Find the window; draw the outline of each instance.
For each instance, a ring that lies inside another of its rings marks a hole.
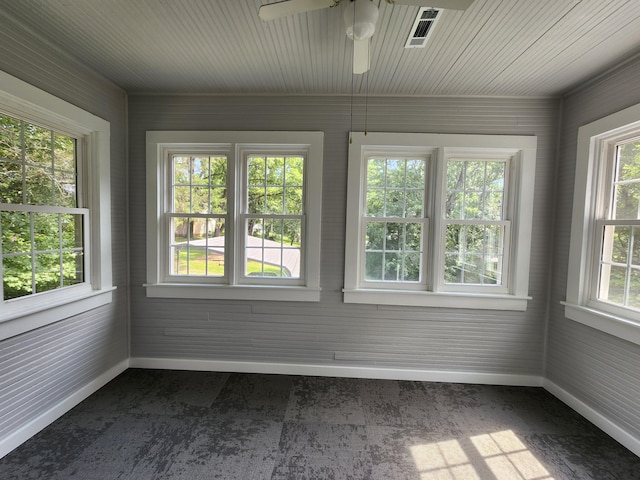
[[[10,76],[0,72],[0,180],[0,259],[2,270],[0,325],[0,338],[5,338],[82,312],[111,301],[109,156],[109,123]]]
[[[533,185],[522,178],[534,178],[536,137],[370,133],[353,133],[349,156],[344,302],[407,305],[526,310],[527,298]]]
[[[0,179],[1,202],[0,223],[2,234],[1,248],[3,273],[2,296],[4,301],[74,285],[84,281],[84,260],[85,242],[83,231],[89,212],[87,208],[80,208],[77,192],[77,139],[0,113],[0,170],[4,173]]]
[[[640,258],[640,104],[583,126],[579,130],[567,294],[565,313],[567,317],[640,344]]]
[[[319,301],[319,290],[321,189],[323,134],[316,132],[147,132],[149,214],[148,219],[149,263],[147,295],[190,298],[216,298]]]

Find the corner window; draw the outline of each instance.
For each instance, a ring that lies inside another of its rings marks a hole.
[[[640,104],[586,125],[579,129],[570,252],[570,261],[565,315],[569,318],[640,344]]]
[[[534,178],[536,137],[370,133],[352,133],[349,163],[344,300],[349,303],[361,303],[526,310],[527,295],[533,185],[522,178]]]
[[[150,248],[147,295],[192,298],[221,298],[319,301],[320,216],[323,134],[315,132],[148,132],[149,205],[148,228]]]
[[[0,96],[0,257],[2,272],[0,319],[0,337],[5,338],[82,312],[111,301],[109,155],[109,123],[10,76],[0,72],[2,88]]]

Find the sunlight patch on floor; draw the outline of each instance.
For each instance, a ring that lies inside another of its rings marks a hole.
[[[470,437],[468,442],[461,443],[457,440],[450,440],[412,446],[410,450],[421,480],[553,480],[549,473],[511,430],[497,432]]]

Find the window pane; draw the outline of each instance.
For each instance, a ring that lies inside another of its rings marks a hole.
[[[191,160],[191,184],[196,185],[209,185],[209,157],[192,157]]]
[[[607,264],[603,264],[601,267],[601,279],[599,295],[599,299],[622,305],[624,305],[625,294],[626,276],[627,271],[626,267]]]
[[[406,199],[405,218],[420,218],[423,216],[424,198],[424,188],[419,190],[410,190],[406,191]]]
[[[3,278],[4,300],[8,300],[25,296],[33,293],[32,284],[32,270],[31,255],[24,255],[7,257],[3,258]]]
[[[385,184],[385,159],[376,158],[374,159],[369,159],[367,163],[367,188],[384,188]]]
[[[76,168],[75,149],[76,142],[74,138],[62,134],[54,133],[54,169],[74,173]]]
[[[598,289],[598,299],[608,301],[623,306],[637,308],[640,297],[640,293],[638,281],[638,272],[640,256],[640,228],[626,225],[605,225],[603,232],[603,242],[600,263],[600,275]]]
[[[266,205],[266,213],[273,214],[283,214],[285,210],[284,205],[284,193],[282,187],[267,187],[266,192],[266,197],[265,201]]]
[[[173,158],[173,181],[174,185],[189,185],[190,181],[190,157],[181,157],[177,156]]]
[[[386,188],[394,188],[404,187],[405,183],[405,170],[406,160],[396,159],[388,159],[386,163]]]
[[[506,170],[506,162],[496,161],[448,160],[447,165],[447,188],[445,204],[445,218],[454,219],[470,219],[499,220],[503,219],[504,199],[504,189]]]
[[[216,214],[225,214],[227,211],[227,199],[226,197],[227,191],[226,187],[219,187],[215,188],[211,188],[210,193],[210,203],[209,212]]]
[[[384,216],[384,190],[373,189],[367,191],[366,204],[366,215],[373,217],[380,217]]]
[[[5,159],[12,160],[16,162],[22,162],[22,157],[21,127],[22,123],[20,120],[0,114],[0,159]]]
[[[220,187],[226,187],[227,183],[227,158],[223,156],[217,156],[213,157],[210,157],[210,185]]]
[[[171,212],[176,213],[198,213],[202,214],[217,213],[226,213],[227,206],[226,201],[227,190],[226,188],[227,158],[223,156],[213,156],[201,155],[197,156],[177,155],[172,157],[172,203]]]
[[[53,167],[52,132],[49,130],[24,122],[24,139],[25,159],[27,163],[34,164],[50,169],[54,168]]]
[[[365,279],[373,281],[414,282],[419,281],[421,276],[422,242],[422,224],[416,223],[376,222],[368,222],[366,229],[365,254]]]
[[[60,250],[60,233],[59,215],[56,214],[32,213],[33,219],[34,243],[34,247],[36,251]]]
[[[0,203],[6,203],[19,204],[23,202],[22,166],[18,163],[4,161],[0,161]]]
[[[60,253],[46,253],[35,255],[35,270],[36,292],[41,292],[53,290],[61,287],[61,257]]]
[[[402,281],[402,257],[397,253],[385,253],[384,272],[384,281]]]
[[[210,190],[208,186],[193,186],[191,192],[191,211],[188,213],[198,213],[205,214],[209,213],[209,207],[210,203],[209,194]]]
[[[616,171],[617,175],[617,181],[626,181],[640,178],[640,141],[636,141],[618,145],[618,159]]]
[[[286,157],[285,170],[285,185],[289,187],[303,187],[303,165],[304,165],[302,157]]]
[[[225,275],[225,223],[223,219],[207,219],[206,226],[206,236],[204,240],[206,247],[206,263],[205,268],[207,276],[221,277]]]
[[[55,205],[72,208],[77,207],[76,194],[76,179],[75,172],[62,171],[54,170],[55,196]]]
[[[473,225],[449,224],[446,231],[445,274],[445,282],[456,284],[483,284],[498,285],[502,284],[502,271],[504,232],[504,227],[500,225]]]
[[[404,191],[402,190],[393,189],[387,191],[385,216],[390,217],[403,217],[405,209],[404,200]]]
[[[640,142],[635,141],[617,145],[616,172],[614,183],[614,192],[613,210],[611,214],[613,219],[640,219]]]
[[[34,205],[54,205],[53,182],[51,171],[39,167],[25,166],[25,181],[26,203]]]
[[[365,257],[366,270],[365,275],[365,279],[375,281],[381,281],[383,277],[382,275],[383,267],[383,253],[379,252],[366,252]]]
[[[285,188],[284,192],[285,196],[285,209],[284,214],[291,215],[301,215],[303,212],[303,189],[300,187],[296,188]]]
[[[276,186],[284,186],[284,157],[267,157],[267,170],[266,175],[267,185]]]
[[[639,214],[640,196],[640,183],[629,183],[627,184],[619,184],[615,185],[615,200],[613,218],[616,219],[636,219],[640,218]]]
[[[376,250],[383,250],[384,246],[385,232],[385,222],[368,222],[366,229],[365,248],[367,251]]]
[[[83,256],[77,252],[62,252],[63,264],[63,286],[69,286],[81,283],[84,281],[84,277]]]
[[[395,159],[369,158],[367,164],[366,216],[380,216],[406,218],[418,218],[423,216],[425,188],[425,177],[426,161],[422,159]]]
[[[247,231],[252,233],[245,236],[245,275],[256,277],[277,277],[300,278],[300,263],[301,259],[300,242],[302,231],[302,220],[261,218],[248,220]]]
[[[15,253],[25,253],[31,251],[30,226],[30,214],[21,212],[1,212],[2,244],[2,254],[5,255]]]

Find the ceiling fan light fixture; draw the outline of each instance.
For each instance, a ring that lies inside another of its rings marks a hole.
[[[364,40],[369,38],[374,34],[376,24],[378,17],[378,9],[371,0],[353,0],[346,7],[344,11],[344,20],[346,31],[346,35],[353,40]]]

